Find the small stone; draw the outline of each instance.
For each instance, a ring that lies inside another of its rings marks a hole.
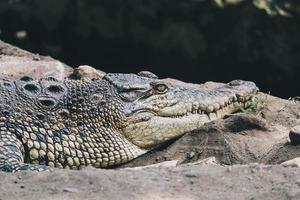
[[[300,143],[300,126],[296,126],[294,127],[290,130],[289,137],[291,141],[292,144],[295,145],[299,145]]]
[[[196,153],[192,151],[192,152],[187,153],[187,157],[188,159],[192,159],[195,155]]]
[[[83,65],[79,66],[75,69],[73,74],[70,76],[81,79],[88,78],[92,79],[93,78],[100,78],[104,77],[106,73],[102,71],[94,69],[93,67],[86,65]]]
[[[232,171],[232,167],[230,165],[226,170],[227,172],[231,172]]]
[[[198,176],[198,173],[196,171],[192,170],[190,171],[188,171],[184,173],[185,176],[190,178],[194,178]]]
[[[284,162],[280,164],[286,167],[298,167],[299,169],[300,165],[300,157],[295,158]]]
[[[78,193],[79,191],[79,190],[75,188],[67,187],[68,188],[64,188],[63,191],[64,192],[74,193]]]
[[[160,156],[157,156],[155,159],[156,162],[160,161],[161,160],[162,160]]]

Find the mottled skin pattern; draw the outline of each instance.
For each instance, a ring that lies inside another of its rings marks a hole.
[[[90,165],[98,168],[112,166],[127,162],[170,139],[180,136],[185,132],[199,127],[205,123],[234,111],[232,106],[234,101],[239,102],[237,93],[243,92],[243,103],[258,90],[252,82],[235,82],[232,86],[228,85],[215,90],[191,89],[177,86],[159,79],[153,74],[149,72],[142,72],[138,75],[130,74],[107,74],[103,79],[85,80],[69,80],[59,81],[51,77],[39,80],[33,80],[28,77],[24,77],[20,80],[16,81],[0,80],[0,170],[10,172],[24,170],[43,171],[53,167],[75,169],[80,169],[85,166]],[[163,130],[165,125],[170,131],[174,128],[173,132]],[[194,103],[197,98],[201,104]],[[222,111],[221,115],[217,113],[218,109]],[[216,102],[221,102],[219,107]]]

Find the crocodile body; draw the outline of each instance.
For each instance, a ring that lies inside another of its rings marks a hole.
[[[196,129],[205,123],[222,117],[226,114],[236,111],[234,103],[247,107],[247,102],[258,90],[254,83],[243,81],[234,81],[224,86],[212,90],[204,89],[187,88],[159,79],[153,74],[149,72],[142,72],[137,75],[133,74],[107,74],[102,79],[84,80],[69,80],[59,81],[51,77],[39,80],[33,80],[28,77],[24,77],[17,81],[0,80],[0,167],[1,171],[13,172],[23,170],[43,171],[53,167],[75,169],[80,169],[85,166],[90,165],[99,168],[117,165],[127,162],[171,139],[178,137],[188,131]]]

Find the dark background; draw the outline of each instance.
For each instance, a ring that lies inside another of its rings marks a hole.
[[[300,95],[300,33],[299,20],[300,6],[296,5],[297,1],[285,1],[275,0],[270,2],[265,0],[239,1],[228,3],[226,1],[186,0],[181,1],[171,0],[69,0],[0,0],[0,39],[30,51],[54,57],[73,67],[83,64],[87,64],[108,72],[137,72],[143,70],[152,71],[162,78],[167,77],[175,78],[188,82],[200,83],[211,80],[222,82],[227,82],[234,79],[243,79],[255,81],[262,91],[286,98]]]

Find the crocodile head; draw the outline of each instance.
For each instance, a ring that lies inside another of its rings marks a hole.
[[[132,143],[143,149],[150,149],[182,135],[186,132],[194,130],[200,127],[205,123],[221,118],[226,114],[232,113],[237,111],[237,107],[247,107],[249,101],[253,95],[257,93],[258,89],[254,83],[246,81],[236,80],[215,89],[206,89],[198,87],[190,87],[178,84],[167,80],[159,79],[155,75],[150,72],[141,72],[138,74],[107,74],[104,78],[114,87],[118,97],[120,98],[123,106],[121,111],[123,116],[122,122],[119,128],[121,133]]]

